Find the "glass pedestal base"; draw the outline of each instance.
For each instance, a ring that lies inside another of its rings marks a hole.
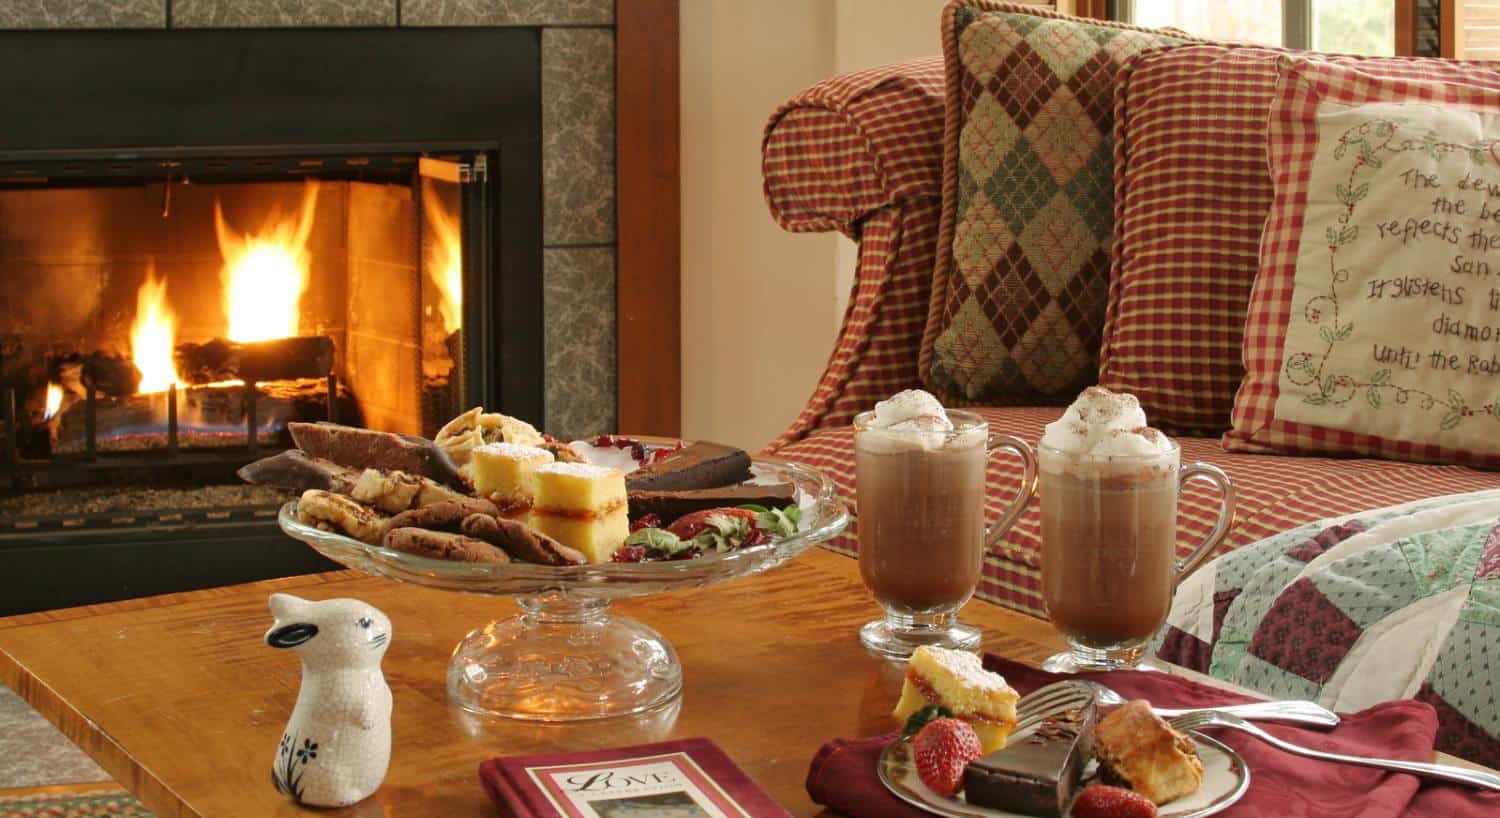
[[[979,628],[957,621],[955,612],[928,616],[912,616],[888,612],[885,618],[867,623],[860,629],[860,639],[866,650],[876,655],[893,659],[908,659],[917,647],[925,645],[962,650],[975,650],[983,638]]]
[[[468,634],[455,649],[448,668],[447,683],[450,698],[458,707],[475,714],[533,721],[556,722],[611,718],[641,713],[672,704],[682,691],[682,668],[674,650],[660,634],[638,621],[608,614],[608,600],[581,600],[556,594],[518,598],[522,615],[493,622]]]
[[[1145,643],[1134,646],[1106,648],[1092,648],[1069,640],[1070,650],[1053,655],[1043,662],[1042,669],[1051,673],[1070,674],[1088,672],[1103,672],[1117,670],[1143,670],[1164,672],[1165,668],[1147,652]]]

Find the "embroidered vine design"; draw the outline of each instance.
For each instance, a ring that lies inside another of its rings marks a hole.
[[[1397,135],[1404,122],[1396,119],[1370,119],[1343,132],[1332,154],[1335,161],[1354,156],[1344,182],[1335,184],[1335,196],[1344,207],[1334,226],[1328,227],[1325,234],[1328,250],[1328,284],[1326,292],[1312,296],[1302,307],[1303,318],[1317,329],[1324,346],[1321,355],[1304,351],[1287,356],[1284,374],[1292,384],[1312,390],[1302,400],[1312,406],[1340,406],[1362,397],[1375,410],[1383,409],[1388,398],[1399,406],[1414,403],[1423,411],[1443,409],[1439,426],[1444,432],[1454,429],[1478,412],[1500,419],[1500,411],[1493,402],[1477,409],[1468,406],[1464,396],[1452,388],[1442,396],[1414,387],[1404,387],[1392,380],[1392,368],[1379,368],[1362,378],[1348,373],[1329,371],[1329,359],[1337,345],[1352,338],[1354,322],[1341,320],[1340,286],[1350,282],[1351,270],[1338,264],[1338,251],[1358,239],[1360,229],[1352,221],[1357,205],[1369,195],[1369,181],[1359,181],[1361,174],[1376,171],[1396,156],[1417,152],[1437,160],[1457,151],[1465,151],[1476,164],[1487,160],[1500,167],[1500,155],[1496,151],[1497,140],[1479,140],[1467,145],[1443,141],[1431,130],[1419,138],[1402,138]]]

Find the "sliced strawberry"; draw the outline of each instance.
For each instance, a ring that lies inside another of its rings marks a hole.
[[[1071,807],[1069,814],[1074,818],[1156,818],[1157,813],[1156,805],[1148,798],[1131,790],[1105,785],[1092,785],[1077,795]]]
[[[968,763],[984,755],[981,741],[972,727],[966,722],[953,718],[939,718],[930,722],[919,731],[913,741],[913,757],[916,770],[920,778],[929,788],[942,795],[951,797],[962,788],[965,768]]]
[[[687,514],[673,522],[667,529],[683,540],[691,539],[711,527],[709,520],[715,516],[730,518],[738,517],[746,520],[753,529],[756,519],[756,513],[747,509],[727,507],[697,511]]]

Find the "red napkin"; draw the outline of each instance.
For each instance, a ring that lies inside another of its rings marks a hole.
[[[1500,815],[1500,794],[1354,765],[1321,762],[1280,751],[1251,736],[1220,729],[1214,735],[1240,752],[1251,771],[1251,784],[1243,799],[1222,814],[1234,818],[1258,816],[1309,816],[1313,818],[1394,818],[1401,816],[1444,818],[1480,818]],[[1319,750],[1430,762],[1438,724],[1431,706],[1411,700],[1384,703],[1344,717],[1340,727],[1330,731],[1262,723],[1261,727],[1287,740]],[[822,747],[812,761],[806,786],[813,801],[856,818],[923,818],[926,814],[891,795],[879,781],[876,771],[877,757],[897,732],[870,739],[835,739]],[[1144,698],[1164,707],[1214,706],[1255,700],[1178,677],[1143,671],[1118,671],[1084,676],[1102,682],[1128,699]],[[986,654],[985,667],[1004,676],[1022,694],[1064,677]]]

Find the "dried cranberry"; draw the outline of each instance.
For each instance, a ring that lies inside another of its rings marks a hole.
[[[632,458],[637,461],[643,461],[646,459],[647,455],[646,449],[642,443],[636,442],[631,448],[630,446]]]
[[[636,563],[643,562],[646,558],[647,554],[646,549],[642,546],[626,546],[615,551],[610,560],[616,563]]]
[[[752,528],[750,533],[740,545],[739,548],[749,548],[769,543],[771,539],[768,533],[759,528]]]
[[[632,522],[629,529],[632,533],[639,530],[647,528],[663,528],[662,521],[658,515],[654,513],[648,513],[641,516]]]
[[[606,434],[602,434],[597,436],[594,444],[599,447],[611,447],[615,445],[613,437]]]

